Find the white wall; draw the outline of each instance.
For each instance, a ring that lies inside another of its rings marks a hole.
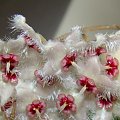
[[[55,36],[58,36],[69,30],[72,26],[77,25],[85,26],[98,25],[105,25],[116,24],[120,24],[120,0],[71,0],[71,2],[64,17],[61,22],[57,31],[56,32]]]

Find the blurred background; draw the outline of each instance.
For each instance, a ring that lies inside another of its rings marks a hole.
[[[15,14],[21,14],[26,17],[27,21],[28,24],[32,26],[35,30],[37,32],[38,32],[48,39],[58,36],[70,30],[71,27],[75,25],[86,26],[99,25],[103,25],[120,24],[120,0],[0,0],[0,38],[5,38],[3,37],[8,36],[15,37],[15,36],[11,31],[9,28],[8,18]]]

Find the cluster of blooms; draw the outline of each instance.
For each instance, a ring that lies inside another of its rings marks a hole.
[[[17,40],[14,41],[14,46],[12,42],[12,49],[9,43],[13,40],[9,40],[7,46],[9,49],[7,53],[3,54],[4,49],[0,51],[0,58],[2,78],[0,84],[0,88],[1,110],[4,114],[13,107],[13,103],[16,102],[16,106],[17,105],[14,117],[15,120],[51,120],[61,119],[58,117],[62,117],[62,119],[69,119],[73,118],[75,120],[87,120],[87,114],[83,114],[89,109],[96,111],[96,115],[92,119],[101,120],[110,120],[109,114],[113,114],[120,115],[118,111],[114,104],[118,103],[120,96],[119,91],[120,83],[118,79],[119,77],[119,63],[118,58],[114,57],[112,53],[107,48],[104,40],[106,36],[101,34],[96,37],[96,41],[89,42],[85,42],[82,38],[82,32],[80,27],[76,26],[72,29],[70,34],[65,38],[64,42],[59,41],[55,40],[54,41],[50,40],[42,42],[43,37],[42,37],[31,28],[26,22],[25,18],[20,15],[16,15],[11,19],[12,23],[12,28],[16,29],[21,31],[21,35],[18,36]],[[113,44],[119,40],[120,36],[119,32],[114,35],[117,39],[113,40],[112,37],[114,36],[107,36],[108,42],[107,40],[107,44],[113,41]],[[47,98],[52,91],[60,89],[61,93],[57,94],[53,100]],[[14,49],[15,45],[17,44],[16,41],[21,45]],[[97,114],[97,110],[101,110],[101,114]],[[7,43],[0,42],[3,46]],[[103,42],[99,43],[100,37]],[[9,115],[5,116],[9,116],[8,119],[12,120]],[[92,100],[93,104],[88,102]],[[17,92],[13,95],[14,90]],[[28,55],[24,54],[26,51]],[[13,53],[13,49],[16,50]],[[57,115],[61,113],[61,116]],[[25,56],[23,58],[23,53]],[[22,115],[22,117],[19,116]]]

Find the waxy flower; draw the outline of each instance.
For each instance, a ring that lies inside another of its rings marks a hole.
[[[19,61],[18,62],[19,59],[17,55],[11,54],[4,54],[0,55],[1,69],[2,73],[3,72],[7,71],[8,72],[12,70],[18,65]]]
[[[43,101],[37,100],[34,101],[26,107],[26,111],[28,116],[32,118],[37,116],[41,117],[40,116],[45,113],[46,105]]]
[[[76,105],[74,102],[74,100],[73,96],[69,95],[61,94],[58,95],[58,100],[56,104],[57,108],[59,108],[57,109],[61,111],[59,112],[62,112],[68,115],[69,114],[73,112],[76,112],[76,108],[77,110]]]
[[[119,72],[118,68],[119,64],[118,60],[117,59],[112,57],[113,56],[107,55],[106,58],[106,62],[105,67],[106,65],[106,70],[105,71],[107,75],[111,78],[114,78],[118,76]]]
[[[42,71],[38,70],[37,69],[34,73],[36,77],[38,83],[42,85],[43,86],[48,85],[46,86],[50,86],[54,84],[56,79],[57,79],[57,76],[53,75],[44,75],[43,76]]]
[[[92,81],[94,80],[90,80],[92,79],[85,77],[87,76],[81,76],[79,80],[76,81],[78,82],[76,82],[78,86],[83,86],[84,87],[85,86],[87,91],[94,93],[98,92],[97,91],[97,88],[94,82]]]
[[[61,64],[62,68],[64,71],[68,71],[70,66],[72,66],[72,62],[75,62],[78,55],[76,51],[73,52],[68,54],[62,59]]]
[[[115,97],[111,95],[110,95],[109,99],[107,96],[100,95],[102,94],[97,94],[97,103],[98,107],[103,108],[103,107],[107,110],[111,109],[113,105],[113,104],[116,100],[116,97]]]
[[[18,56],[13,54],[3,54],[1,55],[0,55],[1,69],[1,70],[3,73],[2,72],[2,77],[4,82],[8,82],[15,85],[18,83],[18,76],[19,76],[18,72],[15,71],[17,70],[14,70],[17,65],[18,65],[19,61],[18,60]]]
[[[8,82],[14,85],[16,85],[18,82],[18,76],[19,76],[18,72],[13,72],[15,73],[10,72],[8,73],[3,73],[2,76],[4,82],[8,83]]]

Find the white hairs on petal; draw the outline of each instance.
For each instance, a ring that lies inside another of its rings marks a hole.
[[[87,60],[87,64],[85,65],[81,62],[79,60],[78,65],[73,65],[77,68],[78,72],[79,72],[83,75],[84,75],[89,78],[93,79],[93,80],[95,83],[98,89],[102,91],[102,92],[108,96],[109,96],[109,93],[114,96],[118,97],[120,100],[120,82],[119,80],[115,80],[113,81],[106,76],[107,75],[102,75],[101,72],[101,67],[100,69],[101,64],[99,63],[99,59],[95,56],[96,57],[92,57]],[[81,69],[82,67],[82,71]]]
[[[112,109],[113,114],[117,115],[115,116],[120,116],[120,103],[119,102],[115,102],[117,103],[113,106],[113,111]]]
[[[112,118],[112,112],[106,111],[104,107],[102,109],[97,111],[95,116],[94,116],[93,120],[111,120]]]
[[[59,90],[55,91],[54,91],[49,95],[47,97],[39,96],[39,98],[44,99],[48,101],[56,101],[56,100],[58,96],[58,93],[59,95],[61,91]]]
[[[5,104],[10,97],[12,97],[12,95],[13,95],[15,91],[14,86],[8,84],[4,84],[3,82],[3,85],[1,81],[0,84],[0,104],[3,105]]]
[[[111,40],[105,42],[106,51],[107,50],[108,52],[112,52],[117,51],[120,47],[120,40],[112,40],[110,41]]]
[[[10,19],[12,23],[12,29],[16,28],[19,29],[23,29],[22,26],[24,23],[25,25],[26,19],[24,16],[20,15],[15,15]]]
[[[101,47],[99,46],[104,46],[106,48],[107,52],[113,52],[117,51],[120,47],[120,35],[117,34],[111,35],[104,34],[106,35],[102,34],[96,34],[96,40],[92,40],[87,43],[84,41],[77,42],[76,46],[75,44],[76,43],[72,44],[75,45],[74,47],[80,51],[81,52],[89,51],[94,52],[96,48]]]
[[[80,46],[82,42],[83,45],[85,41],[82,40],[82,34],[81,27],[77,26],[74,27],[71,29],[71,34],[67,36],[67,38],[65,40],[65,45],[68,50],[69,50],[73,49],[72,50],[76,49],[76,46],[80,47],[78,46],[78,42]]]
[[[45,45],[46,53],[45,55],[47,60],[46,61],[45,65],[44,63],[43,72],[44,70],[45,74],[49,74],[57,72],[60,68],[61,70],[60,65],[60,63],[62,59],[63,59],[66,54],[66,50],[64,44],[59,42],[60,41],[53,41],[49,40],[47,44]]]
[[[96,78],[95,82],[97,87],[99,87],[97,88],[103,92],[103,94],[104,94],[109,97],[110,93],[112,96],[116,96],[119,100],[120,98],[120,80],[113,80],[115,81],[110,80],[107,76],[103,75],[98,75]]]
[[[34,100],[38,98],[37,97],[36,93],[34,89],[35,89],[35,86],[33,85],[34,83],[29,82],[29,80],[26,82],[22,82],[24,81],[18,82],[20,83],[16,86],[17,94],[17,101],[18,105],[17,110],[19,112],[24,112],[26,110],[26,106]]]
[[[119,32],[116,32],[116,34],[110,34],[112,35],[104,34],[96,34],[96,41],[92,41],[90,42],[94,44],[92,45],[96,48],[100,46],[104,45],[108,53],[109,52],[113,52],[119,49],[120,47],[120,37]]]
[[[24,18],[22,15],[15,15],[10,19],[11,23],[11,28],[15,30],[19,30],[23,32],[24,34],[28,34],[33,40],[37,46],[41,48],[43,50],[44,50],[44,46],[42,45],[41,40],[40,34],[36,33],[33,29],[33,28],[29,26],[26,22],[25,16]]]
[[[10,97],[16,96],[17,101],[16,116],[16,120],[21,119],[25,120],[29,119],[25,113],[27,105],[31,104],[35,100],[41,100],[45,101],[47,105],[47,109],[45,113],[46,117],[45,119],[49,119],[49,115],[53,119],[63,119],[70,120],[68,119],[83,120],[88,120],[86,119],[92,120],[88,118],[87,111],[90,110],[96,111],[96,116],[94,113],[93,120],[110,120],[112,115],[112,112],[117,115],[120,115],[119,111],[120,107],[120,80],[112,80],[104,73],[104,69],[102,64],[100,60],[101,56],[95,55],[98,47],[102,47],[106,49],[109,54],[110,54],[120,48],[120,31],[116,32],[117,33],[111,35],[103,34],[96,34],[96,40],[94,40],[87,42],[83,39],[83,34],[82,27],[77,26],[73,27],[66,38],[62,41],[48,40],[50,41],[43,42],[41,35],[35,32],[33,28],[28,25],[24,16],[20,15],[14,15],[10,20],[12,29],[21,32],[17,40],[11,40],[6,42],[0,41],[0,46],[1,56],[6,50],[6,53],[10,53],[17,54],[19,57],[20,55],[19,64],[15,69],[20,71],[19,81],[17,85],[13,86],[8,83],[4,83],[2,80],[2,76],[3,70],[0,74],[1,75],[0,82],[0,105],[4,105]],[[93,80],[95,84],[97,89],[101,92],[101,94],[108,98],[112,96],[116,98],[117,96],[117,100],[113,109],[109,112],[104,109],[98,109],[96,105],[96,95],[95,95],[86,91],[87,87],[87,82],[84,87],[76,85],[76,80],[83,75]],[[72,95],[74,97],[74,101],[77,107],[76,114],[70,114],[71,118],[63,118],[67,116],[61,116],[57,114],[59,114],[55,103],[58,102],[60,93]],[[63,71],[61,63],[64,58],[66,61],[66,67],[70,65],[70,69],[67,71]],[[73,60],[75,58],[69,58],[69,53],[73,52],[73,51],[77,52],[78,58]],[[46,88],[39,85],[39,80],[41,84],[43,80],[46,84]],[[54,85],[47,85],[47,83],[52,82],[49,80],[53,81]],[[90,57],[89,52],[94,53]],[[40,54],[40,50],[41,50],[43,54]],[[6,64],[4,63],[1,62],[1,64]],[[16,92],[18,94],[13,94]]]
[[[73,90],[76,88],[77,88],[76,81],[75,82],[74,78],[72,78],[69,74],[65,79],[64,77],[62,78],[63,80],[64,78],[63,83],[64,88],[70,90],[70,89]]]

